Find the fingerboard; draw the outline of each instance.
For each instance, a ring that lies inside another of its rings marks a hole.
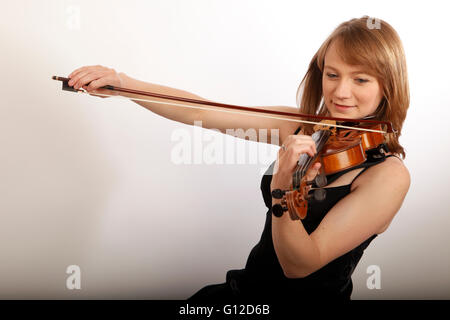
[[[317,153],[312,157],[306,153],[301,154],[297,163],[296,169],[293,175],[293,189],[299,189],[301,180],[306,173],[310,167],[312,163],[314,163],[317,157],[330,136],[331,132],[328,130],[319,130],[310,135],[315,143],[316,147]]]

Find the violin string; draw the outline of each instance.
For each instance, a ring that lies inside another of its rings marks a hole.
[[[117,98],[129,100],[134,100],[138,101],[155,103],[168,105],[172,106],[176,106],[190,108],[206,110],[211,110],[239,114],[255,116],[268,118],[280,120],[285,120],[294,122],[310,124],[315,125],[319,124],[325,126],[356,130],[355,127],[333,124],[324,123],[320,123],[311,121],[295,119],[279,117],[269,115],[257,114],[253,114],[248,112],[244,112],[232,110],[215,109],[208,107],[193,106],[171,102],[156,101],[147,99],[139,98],[131,98],[125,97],[118,95],[112,95],[97,93],[91,95]],[[382,133],[386,133],[385,131],[373,129],[361,128],[357,128],[358,131],[364,131]],[[79,93],[90,94],[89,92],[80,89],[76,92]]]
[[[293,177],[294,185],[299,186],[301,179],[305,176],[311,165],[317,158],[318,154],[322,149],[324,145],[328,139],[330,135],[330,131],[326,130],[320,130],[314,133],[314,134],[318,136],[313,138],[315,142],[318,153],[317,153],[312,157],[307,154],[302,155],[299,157],[305,156],[304,161],[299,160],[297,164],[295,172]]]

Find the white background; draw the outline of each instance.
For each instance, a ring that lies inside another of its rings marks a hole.
[[[114,68],[138,79],[182,89],[214,101],[247,106],[295,105],[295,93],[313,55],[326,38],[341,22],[366,15],[383,19],[397,30],[405,46],[411,91],[411,104],[400,141],[408,153],[405,162],[411,173],[412,184],[404,204],[387,231],[374,240],[365,253],[353,276],[354,286],[352,299],[450,299],[450,258],[449,249],[450,199],[448,195],[449,97],[449,75],[448,14],[443,1],[229,1],[58,1],[20,1],[3,2],[0,17],[1,54],[0,169],[0,298],[58,298],[184,299],[208,284],[224,282],[226,270],[243,268],[250,250],[258,241],[262,230],[266,211],[259,188],[262,170],[269,163],[214,165],[177,165],[171,160],[172,134],[175,130],[192,131],[192,127],[162,118],[130,101],[102,99],[60,91],[60,83],[50,79],[52,75],[66,76],[78,67],[98,64]],[[81,267],[81,290],[67,290],[66,285],[66,268],[73,264]],[[381,268],[381,289],[368,290],[366,284],[370,264]]]

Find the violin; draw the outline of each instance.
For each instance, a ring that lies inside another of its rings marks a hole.
[[[368,117],[361,119],[353,119],[301,114],[239,106],[167,95],[107,85],[101,88],[109,90],[134,94],[195,104],[191,105],[160,101],[153,101],[149,99],[131,98],[129,99],[157,103],[170,104],[176,106],[204,109],[212,109],[218,111],[240,113],[303,123],[314,125],[314,132],[311,136],[316,144],[317,153],[312,157],[307,154],[301,154],[292,177],[292,190],[273,190],[272,197],[281,199],[281,204],[277,204],[272,207],[272,213],[278,217],[282,216],[284,211],[288,211],[292,220],[304,219],[307,215],[308,201],[313,198],[318,201],[324,200],[326,196],[326,191],[323,187],[327,185],[326,175],[337,173],[357,166],[367,161],[367,156],[373,154],[382,154],[388,152],[385,142],[384,133],[397,133],[389,121],[383,121],[373,120]],[[90,94],[85,90],[81,88],[77,90],[68,85],[69,78],[53,76],[53,80],[62,81],[62,90]],[[306,171],[317,162],[321,163],[319,174],[311,181],[307,181]],[[114,95],[94,93],[98,96],[118,97]],[[312,195],[308,194],[314,184],[316,187]],[[321,120],[320,122],[310,121],[305,119]]]
[[[340,130],[334,126],[330,121],[326,121],[329,125],[325,127],[322,122],[316,125],[312,137],[316,145],[317,153],[312,157],[307,154],[302,154],[298,162],[292,178],[292,190],[282,190],[276,189],[271,194],[276,198],[281,199],[281,205],[277,204],[272,207],[272,213],[277,217],[281,217],[284,211],[288,211],[292,220],[304,219],[307,215],[308,201],[313,198],[317,201],[323,201],[326,196],[326,191],[323,187],[327,186],[327,180],[326,176],[353,168],[367,161],[368,154],[383,154],[389,151],[385,143],[380,124],[365,126],[374,131],[360,131],[364,126],[354,128],[354,130]],[[306,171],[317,162],[321,162],[321,166],[318,174],[313,181],[307,181],[306,176]],[[313,195],[308,195],[313,184],[317,187],[314,191]]]

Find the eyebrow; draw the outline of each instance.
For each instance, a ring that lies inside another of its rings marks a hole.
[[[366,71],[364,70],[359,70],[351,72],[351,74],[355,74],[362,73],[370,75],[369,74],[367,70]],[[329,65],[325,65],[324,68],[328,68],[338,71],[340,71],[334,67]]]

